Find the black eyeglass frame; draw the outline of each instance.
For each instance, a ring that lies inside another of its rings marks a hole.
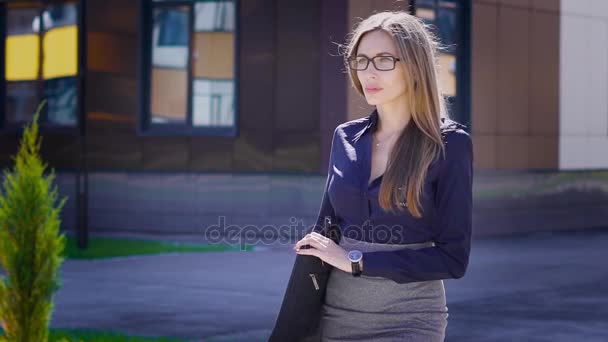
[[[381,71],[390,71],[395,69],[397,62],[402,60],[400,58],[388,55],[378,55],[371,58],[370,58],[366,56],[357,56],[349,57],[348,60],[348,66],[353,70],[361,71],[365,70],[369,67],[370,61],[371,61],[376,69],[376,70]],[[375,62],[376,57],[377,58],[391,58],[393,61],[393,67],[389,69],[380,69]],[[356,61],[359,57],[364,57],[365,58],[367,62],[364,68],[360,69],[361,68],[353,68],[352,63],[352,62]]]

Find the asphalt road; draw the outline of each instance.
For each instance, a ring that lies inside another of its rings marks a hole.
[[[122,258],[93,261],[67,260],[62,267],[63,286],[55,297],[56,303],[52,327],[112,330],[135,335],[180,337],[188,340],[243,341],[264,340],[269,334],[277,314],[295,255],[287,245],[260,248],[254,252],[194,253]],[[445,281],[449,313],[447,341],[608,341],[608,229],[578,232],[544,233],[478,239],[474,241],[469,269],[463,279]]]

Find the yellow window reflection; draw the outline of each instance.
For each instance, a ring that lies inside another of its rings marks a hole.
[[[46,79],[61,77],[75,76],[77,73],[77,62],[78,58],[77,43],[78,30],[76,26],[71,25],[52,29],[45,33],[43,42],[44,46],[44,51],[43,78]]]
[[[35,34],[27,34],[23,35],[16,35],[7,37],[5,45],[6,51],[6,60],[5,75],[7,81],[19,81],[34,80],[38,79],[39,67],[39,36]]]

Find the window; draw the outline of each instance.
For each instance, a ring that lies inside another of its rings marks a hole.
[[[40,117],[41,126],[75,127],[77,123],[78,81],[78,4],[74,1],[30,2],[13,2],[3,5],[2,12],[5,18],[2,33],[5,39],[4,52],[4,102],[2,110],[3,115],[0,123],[4,127],[19,127],[31,119],[40,101],[46,98],[47,102]]]
[[[186,0],[146,0],[143,8],[145,40],[143,57],[142,88],[145,94],[140,117],[141,131],[146,134],[236,135],[235,77],[236,61],[235,47],[236,43],[236,1],[218,0],[214,1]]]
[[[431,27],[433,31],[439,38],[445,48],[438,54],[438,61],[440,68],[438,77],[443,92],[446,97],[453,117],[458,121],[470,127],[469,98],[468,88],[470,83],[469,78],[470,71],[469,62],[469,25],[468,21],[470,8],[469,1],[444,0],[415,0],[415,14]]]

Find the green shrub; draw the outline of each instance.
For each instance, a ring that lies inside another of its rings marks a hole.
[[[53,294],[60,287],[58,270],[63,260],[62,254],[65,244],[65,236],[59,233],[60,222],[59,213],[65,202],[65,198],[58,202],[57,188],[52,184],[55,176],[53,169],[49,175],[44,176],[47,166],[41,159],[39,154],[41,139],[38,135],[38,119],[43,103],[38,108],[31,123],[26,125],[17,155],[13,158],[15,165],[13,169],[4,171],[5,176],[0,194],[0,265],[7,275],[4,279],[0,278],[0,323],[5,333],[5,341],[16,342],[48,342],[49,324],[53,308]]]

